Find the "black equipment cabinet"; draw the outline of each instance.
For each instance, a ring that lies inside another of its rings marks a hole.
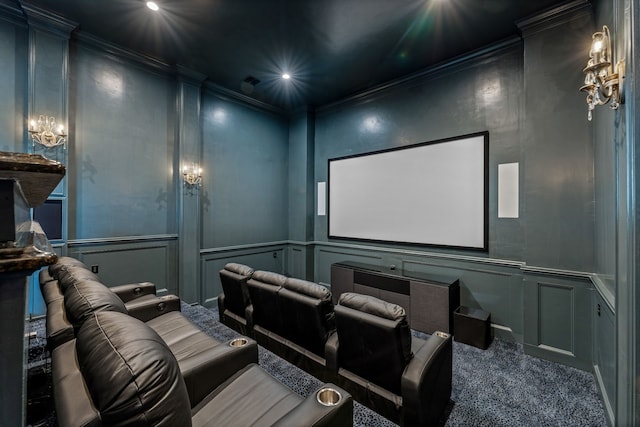
[[[331,288],[334,305],[338,300],[341,293],[348,292],[354,292],[373,296],[389,302],[397,304],[405,309],[412,329],[431,334],[436,331],[453,333],[453,313],[460,303],[459,279],[452,277],[432,274],[408,272],[400,270],[361,263],[347,261],[331,264]]]

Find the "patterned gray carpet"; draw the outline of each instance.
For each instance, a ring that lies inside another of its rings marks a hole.
[[[607,426],[593,374],[523,354],[522,345],[495,339],[486,351],[454,341],[453,378],[453,388],[448,417],[443,425],[456,427],[483,426],[491,427],[524,426]],[[320,385],[319,381],[266,350],[259,347],[259,364],[282,382],[301,395],[306,397]],[[200,306],[189,306],[183,303],[183,312],[198,325],[213,336],[224,340],[232,338],[238,334],[219,322],[217,309],[210,310]],[[395,425],[356,402],[354,406],[354,426],[370,427]],[[425,338],[425,334],[417,332],[418,336]]]
[[[493,427],[510,426],[607,426],[593,374],[525,355],[521,345],[496,339],[488,349],[484,351],[467,345],[454,342],[453,378],[453,389],[447,417],[442,423],[446,426],[489,426]],[[30,340],[29,360],[28,405],[28,427],[50,427],[55,425],[55,416],[52,412],[48,358],[43,348],[44,340],[44,320],[31,321],[31,330],[38,334]],[[259,364],[273,376],[299,394],[305,397],[313,392],[322,383],[318,380],[259,346]],[[210,310],[198,305],[192,306],[182,303],[182,312],[210,335],[221,340],[231,339],[239,334],[219,323],[217,309]],[[354,403],[354,425],[363,427],[394,426],[394,424],[360,404]]]

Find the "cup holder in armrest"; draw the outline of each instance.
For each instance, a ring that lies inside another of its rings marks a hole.
[[[237,338],[230,341],[229,346],[234,347],[241,347],[247,344],[248,344],[248,340],[246,338],[240,337],[242,338]]]
[[[334,406],[339,404],[342,399],[341,395],[336,389],[326,387],[321,389],[317,393],[317,401],[321,404],[325,406]]]

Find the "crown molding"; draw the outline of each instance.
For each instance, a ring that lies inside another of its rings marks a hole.
[[[471,52],[466,53],[442,62],[419,71],[381,84],[337,101],[316,108],[315,111],[319,113],[332,110],[338,107],[366,100],[379,93],[412,85],[417,81],[428,77],[433,78],[445,73],[449,73],[464,68],[474,66],[485,61],[493,60],[497,54],[514,49],[521,46],[522,40],[519,36],[514,36]]]
[[[516,21],[516,25],[520,31],[524,38],[528,37],[532,35],[567,23],[585,15],[592,15],[592,6],[589,0],[574,0],[551,8],[532,16]]]
[[[84,46],[106,54],[113,59],[129,63],[133,63],[165,76],[170,75],[172,76],[176,74],[176,68],[164,62],[149,56],[127,49],[121,47],[115,44],[106,41],[91,34],[81,31],[74,33],[74,38]]]
[[[15,25],[26,28],[27,25],[23,10],[18,6],[17,2],[5,0],[0,0],[0,20],[4,20],[9,22]]]
[[[289,113],[283,109],[239,93],[216,84],[210,81],[204,81],[204,88],[213,94],[223,99],[237,102],[254,107],[261,110],[279,115],[288,117]]]
[[[199,86],[207,79],[207,75],[194,70],[188,68],[178,64],[176,67],[177,76],[179,81],[197,86]]]
[[[49,33],[65,39],[69,39],[72,32],[77,28],[79,24],[53,12],[44,9],[25,1],[21,1],[22,10],[26,16],[29,27],[40,31]]]

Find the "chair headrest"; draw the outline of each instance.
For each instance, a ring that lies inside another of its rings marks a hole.
[[[285,288],[298,293],[314,298],[322,300],[331,300],[331,292],[325,287],[316,283],[304,280],[293,278],[287,278],[284,284]]]
[[[287,279],[287,277],[280,274],[271,272],[263,271],[255,271],[252,276],[252,280],[259,281],[268,284],[278,286],[283,286]]]
[[[77,335],[76,348],[79,366],[94,404],[100,412],[103,425],[116,426],[147,425],[191,426],[191,414],[189,398],[177,361],[168,347],[155,331],[137,319],[122,313],[101,311],[92,315],[84,322]]]
[[[224,269],[240,275],[249,277],[250,276],[255,272],[252,268],[242,264],[236,263],[227,263],[224,267]]]
[[[406,312],[401,306],[387,302],[371,296],[354,293],[342,293],[338,302],[339,305],[387,319],[395,321],[405,318],[406,320]]]
[[[71,283],[64,291],[64,297],[65,309],[71,323],[78,327],[89,317],[95,312],[106,310],[107,311],[116,311],[122,313],[127,314],[128,312],[122,300],[114,293],[101,283],[91,280],[78,280]]]
[[[57,279],[60,272],[65,269],[69,267],[82,267],[88,270],[88,268],[84,263],[77,259],[70,257],[59,257],[57,261],[49,266],[48,269],[51,276]]]
[[[82,267],[76,266],[70,266],[63,269],[58,272],[58,281],[63,291],[70,285],[75,281],[90,280],[100,282],[99,277],[88,269]]]

